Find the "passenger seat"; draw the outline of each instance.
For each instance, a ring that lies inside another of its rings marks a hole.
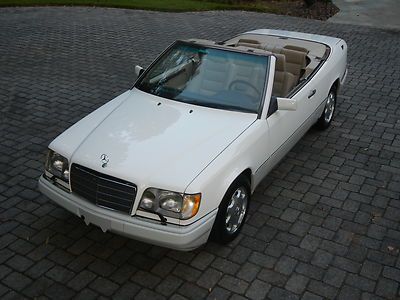
[[[226,58],[218,57],[205,57],[199,67],[207,70],[207,73],[200,72],[201,75],[195,75],[192,80],[188,83],[187,87],[187,91],[195,90],[198,91],[204,95],[212,95],[226,89],[228,84],[228,79],[226,74],[230,74],[232,66],[230,62]],[[207,77],[203,75],[207,74]]]
[[[256,90],[252,88],[245,84],[246,82],[250,85],[256,88],[262,88],[265,80],[265,69],[256,63],[249,61],[242,61],[238,60],[232,64],[232,69],[229,80],[230,84],[236,81],[243,82],[235,86],[235,90],[239,91],[255,98],[255,99],[259,99],[263,90]]]

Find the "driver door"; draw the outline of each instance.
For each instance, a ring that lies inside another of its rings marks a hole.
[[[274,109],[270,109],[270,113],[267,116],[267,121],[269,128],[270,153],[271,153],[270,159],[272,167],[278,163],[290,150],[304,134],[309,129],[305,125],[307,117],[307,106],[304,98],[301,93],[298,93],[291,99],[296,101],[296,111],[280,110],[278,106],[275,112]],[[277,106],[277,98],[271,96],[270,107]]]
[[[258,170],[257,179],[261,180],[288,152],[308,129],[304,125],[307,119],[307,106],[304,104],[307,98],[304,94],[304,91],[299,91],[291,100],[295,100],[297,108],[293,111],[279,109],[278,104],[277,97],[272,95],[272,91],[275,77],[275,66],[276,58],[272,56],[271,65],[272,79],[271,75],[268,81],[268,85],[262,117],[264,120],[267,131],[265,138],[265,144],[263,144],[265,151],[269,155],[263,160],[265,160]]]

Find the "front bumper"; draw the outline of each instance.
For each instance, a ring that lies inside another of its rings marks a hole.
[[[217,213],[217,209],[192,224],[185,226],[181,226],[173,224],[162,225],[157,221],[147,219],[123,214],[96,206],[73,194],[64,191],[53,184],[42,176],[39,178],[39,190],[55,202],[69,211],[78,216],[83,218],[86,224],[93,224],[101,228],[104,232],[109,231],[114,232],[141,241],[177,250],[188,251],[192,250],[207,242],[211,230]]]

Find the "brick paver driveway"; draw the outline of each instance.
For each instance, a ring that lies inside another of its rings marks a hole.
[[[400,242],[400,33],[265,14],[238,12],[183,13],[179,14],[92,8],[13,8],[0,10],[0,290],[0,298],[14,298],[43,296],[58,299],[75,297],[86,299],[102,296],[120,298],[153,299],[213,298],[218,299],[234,298],[311,299],[331,298],[352,299],[399,298],[400,264],[399,254]],[[53,204],[37,191],[37,180],[42,170],[47,145],[53,138],[82,117],[131,86],[134,79],[133,68],[135,64],[147,65],[156,54],[175,39],[193,37],[223,39],[245,30],[265,27],[287,29],[326,34],[345,38],[349,45],[349,74],[346,88],[342,91],[334,125],[326,132],[311,130],[262,184],[257,189],[251,205],[251,214],[241,236],[231,245],[224,247],[211,243],[193,252],[181,253],[130,240],[86,225],[78,218]]]

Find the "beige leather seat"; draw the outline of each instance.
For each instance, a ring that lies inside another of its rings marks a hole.
[[[275,69],[275,74],[274,78],[272,94],[273,96],[282,97],[286,97],[290,90],[294,89],[293,88],[296,84],[295,77],[294,75],[286,71],[286,59],[285,55],[281,54],[275,54],[276,58]]]
[[[285,45],[283,48],[297,51],[306,53],[307,55],[309,52],[309,50],[303,47],[292,45]]]
[[[191,61],[183,65],[180,65],[180,71],[178,75],[170,79],[166,82],[165,86],[176,89],[182,89],[185,85],[190,77],[191,77],[194,71],[194,65]]]
[[[229,77],[229,85],[239,80],[238,84],[234,84],[231,88],[257,98],[261,97],[262,90],[264,86],[265,74],[265,69],[258,64],[250,61],[244,61],[236,60],[232,65],[231,73]],[[255,89],[244,83],[248,83],[257,89]]]
[[[227,88],[228,83],[228,79],[226,75],[231,72],[231,63],[224,58],[220,57],[207,57],[201,62],[200,68],[203,68],[207,70],[207,72],[199,72],[203,75],[197,75],[188,83],[187,90],[189,91],[193,89],[199,91],[205,95],[212,95],[218,92]],[[204,76],[205,73],[208,76]]]
[[[280,53],[285,55],[286,59],[286,70],[294,75],[295,77],[296,84],[297,84],[301,76],[304,72],[306,65],[306,53],[294,50],[288,49],[283,48]]]
[[[285,48],[276,47],[267,45],[267,46],[263,47],[263,49],[267,50],[275,54],[281,54],[285,55],[286,63],[286,71],[291,73],[294,75],[296,84],[298,83],[300,78],[304,72],[306,65],[306,58],[307,54],[304,52],[299,51],[286,48],[288,46],[285,46]]]

